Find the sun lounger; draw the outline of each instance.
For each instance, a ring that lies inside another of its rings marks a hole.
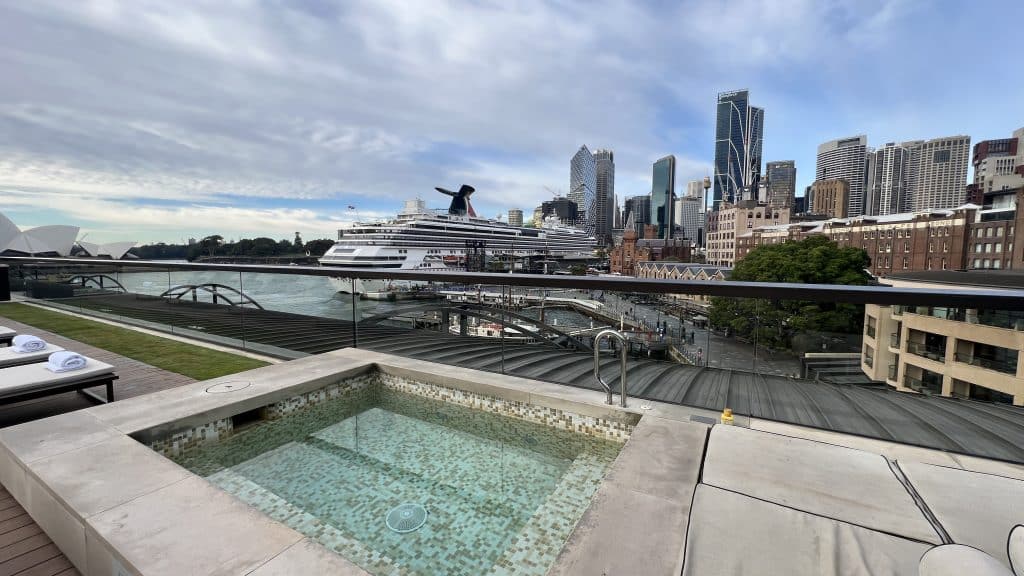
[[[6,346],[10,346],[14,337],[17,333],[17,332],[6,327],[0,326],[0,343]]]
[[[106,402],[114,401],[113,383],[118,377],[114,372],[113,366],[87,357],[86,366],[80,370],[58,373],[48,370],[45,362],[0,369],[0,405],[72,391],[82,391],[87,388],[103,385],[106,387]],[[86,394],[95,399],[103,400],[90,394]]]
[[[58,346],[48,343],[45,349],[38,352],[19,353],[12,347],[0,348],[0,369],[23,365],[43,362],[47,362],[49,355],[65,349]]]

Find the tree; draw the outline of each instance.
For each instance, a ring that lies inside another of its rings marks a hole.
[[[309,241],[305,245],[305,251],[309,253],[312,256],[321,256],[334,245],[334,241],[329,239],[318,239]]]
[[[296,251],[301,253],[304,247],[304,243],[301,237],[299,232],[295,232],[295,238],[293,244]]]
[[[216,250],[223,242],[223,237],[219,235],[212,235],[203,238],[199,243],[202,251],[207,252],[212,258],[215,254]]]
[[[568,269],[572,275],[587,275],[587,266],[583,264],[574,264]]]
[[[863,305],[824,302],[788,301],[741,298],[712,297],[709,317],[710,323],[740,337],[755,338],[762,344],[774,347],[791,347],[793,335],[812,331],[823,332],[858,333],[863,330]],[[801,241],[758,247],[737,263],[730,276],[731,281],[864,285],[872,283],[872,279],[866,269],[870,266],[870,260],[865,250],[849,247],[842,248],[824,236],[816,235]]]

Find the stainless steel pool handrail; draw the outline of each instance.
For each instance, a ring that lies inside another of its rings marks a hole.
[[[626,376],[627,370],[627,340],[625,336],[618,331],[613,329],[605,329],[598,333],[594,339],[594,374],[597,380],[607,393],[606,403],[610,405],[613,404],[613,395],[611,387],[607,382],[605,382],[600,374],[600,342],[603,337],[613,337],[619,341],[620,345],[620,407],[627,407],[627,401]]]

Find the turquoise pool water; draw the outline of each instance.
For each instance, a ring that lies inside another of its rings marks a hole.
[[[324,403],[280,420],[261,422],[225,440],[207,444],[179,458],[180,463],[280,521],[309,536],[374,574],[423,575],[545,574],[580,517],[621,446],[611,442],[374,386],[352,398]],[[389,528],[385,520],[394,507],[412,502],[426,509],[426,522],[413,532],[399,533]]]

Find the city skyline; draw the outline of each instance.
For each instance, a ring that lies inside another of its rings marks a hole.
[[[1002,138],[1021,125],[1011,99],[992,96],[1019,93],[1024,81],[988,60],[977,61],[961,50],[943,56],[949,75],[934,76],[934,54],[926,41],[938,30],[951,37],[967,37],[984,27],[993,50],[1013,50],[1014,24],[1024,18],[1024,7],[1012,2],[951,3],[936,7],[920,2],[793,2],[783,12],[767,2],[746,1],[733,3],[683,2],[676,6],[613,3],[589,8],[540,4],[513,6],[445,4],[428,8],[305,2],[225,6],[182,3],[173,9],[141,3],[5,3],[0,6],[0,48],[7,57],[5,90],[0,91],[0,128],[10,137],[0,144],[0,208],[24,228],[59,221],[80,226],[99,242],[129,239],[174,241],[203,234],[329,237],[346,221],[392,216],[407,198],[422,197],[433,207],[432,187],[472,184],[480,213],[488,216],[535,207],[550,196],[545,187],[563,188],[565,155],[582,143],[616,151],[616,189],[621,199],[650,189],[650,163],[667,154],[676,155],[678,184],[713,174],[715,98],[719,92],[745,87],[765,111],[762,159],[794,159],[799,191],[812,182],[816,144],[848,134],[867,134],[873,144],[965,133],[973,142]],[[670,38],[667,45],[641,42],[650,37]],[[514,43],[526,48],[509,53],[504,47]],[[898,63],[882,56],[900,52]]]

